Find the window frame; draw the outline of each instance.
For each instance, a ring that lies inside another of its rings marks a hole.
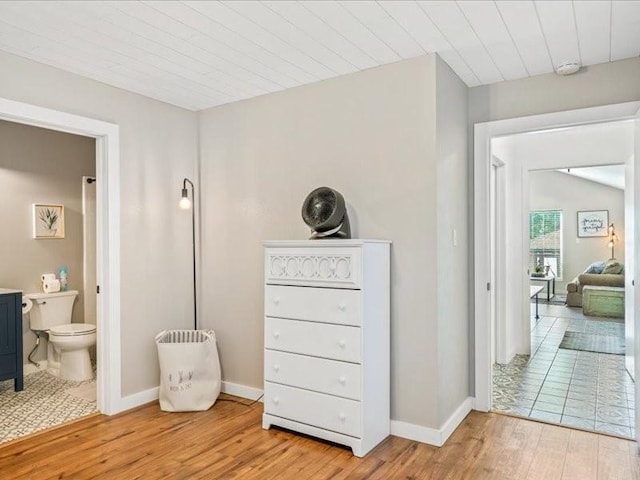
[[[537,209],[529,211],[529,249],[528,247],[529,255],[529,268],[533,269],[535,265],[533,261],[536,255],[532,253],[531,243],[533,239],[531,235],[532,214],[537,213],[558,212],[559,216],[559,249],[558,247],[559,253],[557,257],[558,263],[558,268],[554,275],[556,280],[561,281],[563,280],[564,272],[564,248],[563,244],[564,232],[564,210],[557,208],[550,208],[546,209]],[[552,258],[556,258],[554,255]]]

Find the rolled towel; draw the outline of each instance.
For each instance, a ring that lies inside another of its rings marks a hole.
[[[60,284],[59,280],[50,280],[52,281],[43,282],[43,289],[44,293],[55,293],[60,291]]]
[[[42,274],[41,277],[42,282],[46,282],[54,280],[56,280],[56,275],[53,273],[44,273],[46,274]]]

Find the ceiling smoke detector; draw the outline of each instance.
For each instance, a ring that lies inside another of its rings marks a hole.
[[[556,73],[563,76],[570,75],[578,72],[580,68],[580,64],[577,62],[564,62],[566,63],[559,64],[556,68]]]

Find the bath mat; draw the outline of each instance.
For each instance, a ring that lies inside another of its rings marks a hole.
[[[625,355],[625,340],[624,336],[599,335],[595,334],[567,331],[564,336],[559,348],[566,349],[621,355]]]
[[[66,391],[66,393],[87,401],[94,402],[96,401],[96,382],[92,382],[87,384],[81,385],[77,387],[71,388]]]

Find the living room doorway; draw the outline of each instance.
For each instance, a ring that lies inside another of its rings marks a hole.
[[[495,362],[493,370],[493,410],[552,423],[631,438],[635,436],[633,407],[635,400],[634,381],[625,368],[624,278],[625,251],[625,164],[606,166],[529,171],[527,227],[523,233],[529,240],[529,263],[530,289],[525,294],[524,303],[531,303],[529,314],[523,320],[530,333],[530,354],[517,353],[506,363]],[[605,125],[600,141],[607,142],[607,129],[625,126]],[[626,157],[625,148],[609,149],[613,159],[617,153]],[[507,275],[518,273],[507,271]]]
[[[559,163],[556,153],[545,155],[532,144],[534,137],[546,138],[547,145],[562,134],[575,135],[578,129],[565,126],[579,124],[593,128],[583,139],[574,138],[573,148],[578,151],[592,139],[603,139],[599,129],[615,121],[633,118],[640,107],[637,102],[627,104],[542,115],[476,125],[476,191],[475,198],[476,240],[475,244],[476,340],[476,409],[489,410],[492,404],[491,361],[495,329],[491,328],[492,313],[499,308],[490,308],[492,296],[507,305],[506,318],[516,311],[520,320],[529,318],[530,302],[523,292],[531,290],[527,269],[529,249],[529,237],[521,233],[529,229],[528,207],[529,187],[529,174],[534,171],[568,167],[573,168],[613,163],[606,158],[607,151],[616,147],[609,146],[587,149],[572,163]],[[498,144],[510,133],[522,133],[520,146],[507,153],[530,152],[534,159],[508,169],[508,158],[501,174],[505,181],[505,191],[498,194],[505,198],[505,216],[507,223],[518,226],[520,238],[507,235],[496,239],[497,258],[502,253],[505,259],[504,264],[515,271],[515,281],[505,280],[506,272],[495,267],[496,256],[489,256],[492,233],[496,227],[490,220],[493,210],[489,205],[491,196],[489,188],[495,156],[505,161],[505,146]],[[511,325],[502,330],[510,343],[506,349],[508,355],[531,354],[531,328],[523,322],[519,325]],[[628,164],[627,173],[632,185],[638,184],[633,169],[634,150],[639,145],[635,142],[634,123],[631,119],[628,136],[631,152],[630,158],[620,161]],[[631,313],[635,302],[634,288],[629,288],[636,270],[631,257],[630,274],[624,278],[631,295],[625,295],[625,302],[632,304]],[[625,222],[631,238],[636,230],[632,222]],[[635,410],[630,408],[629,424],[635,424]],[[632,362],[637,347],[633,346],[630,350]],[[626,407],[633,407],[635,403],[626,398]],[[632,257],[639,246],[633,245],[630,251]],[[631,191],[629,205],[633,206],[634,192]],[[637,216],[637,212],[629,212],[632,220]],[[544,302],[545,308],[557,307]],[[546,301],[546,284],[542,293]],[[541,311],[540,316],[551,313]],[[501,282],[505,286],[500,290]],[[633,328],[633,321],[628,323]]]

